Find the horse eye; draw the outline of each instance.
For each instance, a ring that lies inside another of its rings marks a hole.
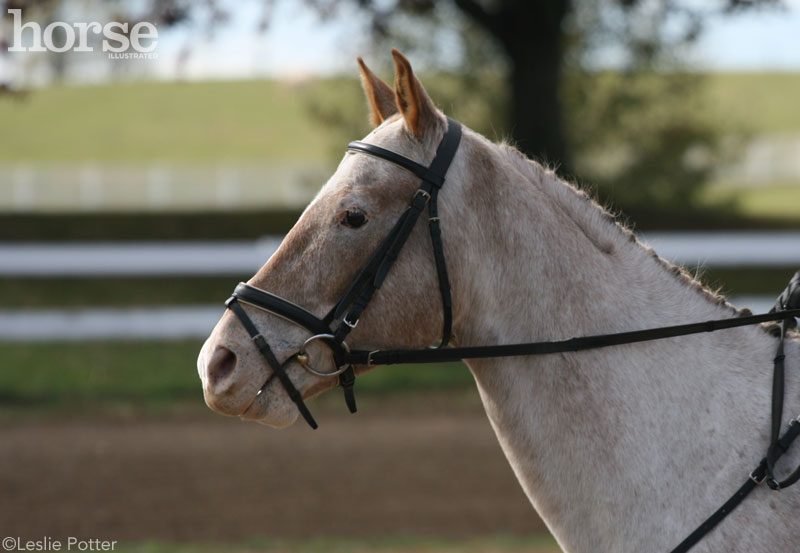
[[[345,225],[351,228],[357,228],[361,226],[366,222],[367,218],[365,213],[361,211],[357,210],[347,210],[343,221],[341,222]]]

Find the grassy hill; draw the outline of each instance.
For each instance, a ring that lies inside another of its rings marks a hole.
[[[22,102],[0,101],[0,121],[5,132],[0,134],[0,161],[92,161],[103,162],[126,161],[167,161],[279,160],[293,161],[321,155],[325,150],[324,137],[304,107],[298,91],[274,81],[240,81],[235,82],[162,83],[148,82],[129,84],[77,87],[60,86],[34,91]]]
[[[251,160],[318,161],[328,155],[339,138],[326,132],[325,125],[311,114],[308,103],[324,98],[327,103],[340,102],[349,108],[362,102],[355,79],[325,79],[297,86],[269,80],[175,83],[154,82],[80,87],[60,86],[34,91],[22,102],[0,99],[0,121],[5,132],[0,133],[0,162],[75,161],[204,161]],[[727,124],[742,126],[755,134],[800,131],[800,113],[796,99],[800,97],[800,73],[709,74],[707,89],[711,105],[716,106]]]
[[[754,134],[789,133],[800,133],[800,108],[797,101],[800,96],[800,73],[725,73],[708,75],[706,82],[708,96],[711,104],[722,114],[733,122],[744,126]]]

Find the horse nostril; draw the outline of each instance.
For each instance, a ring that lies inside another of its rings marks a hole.
[[[235,368],[237,362],[236,355],[230,350],[223,346],[217,346],[210,359],[207,369],[208,377],[212,384],[216,384],[223,380],[231,374]]]

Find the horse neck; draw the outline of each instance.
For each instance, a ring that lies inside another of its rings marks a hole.
[[[493,428],[525,492],[567,552],[669,550],[722,503],[712,488],[735,489],[763,455],[767,437],[771,364],[776,340],[759,328],[747,327],[714,333],[576,353],[469,362]],[[626,231],[614,224],[596,204],[546,171],[499,148],[482,144],[465,169],[472,180],[463,188],[464,195],[480,194],[452,210],[451,216],[472,216],[483,224],[469,225],[450,243],[460,261],[453,270],[455,329],[458,345],[523,342],[614,332],[735,316],[734,309],[649,251]]]

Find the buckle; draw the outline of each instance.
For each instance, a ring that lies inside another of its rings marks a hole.
[[[769,488],[774,491],[780,491],[781,487],[780,482],[773,478],[770,478],[767,482]]]
[[[368,353],[367,360],[367,366],[371,366],[373,365],[372,356],[374,354],[381,350],[373,350]]]
[[[343,321],[346,325],[352,329],[356,328],[358,324],[360,319],[358,317],[354,322],[350,322],[347,317],[348,317],[349,313],[343,317]]]
[[[415,197],[422,196],[425,198],[426,202],[430,200],[431,196],[430,193],[429,193],[421,188],[418,188],[416,192]]]
[[[750,473],[749,478],[757,485],[759,485],[763,483],[766,478],[766,470],[764,473],[761,477],[760,479],[755,476],[755,472],[759,469],[756,469]]]
[[[267,343],[265,339],[261,333],[259,333],[251,337],[252,341],[256,344],[259,349],[260,349],[268,344]]]

